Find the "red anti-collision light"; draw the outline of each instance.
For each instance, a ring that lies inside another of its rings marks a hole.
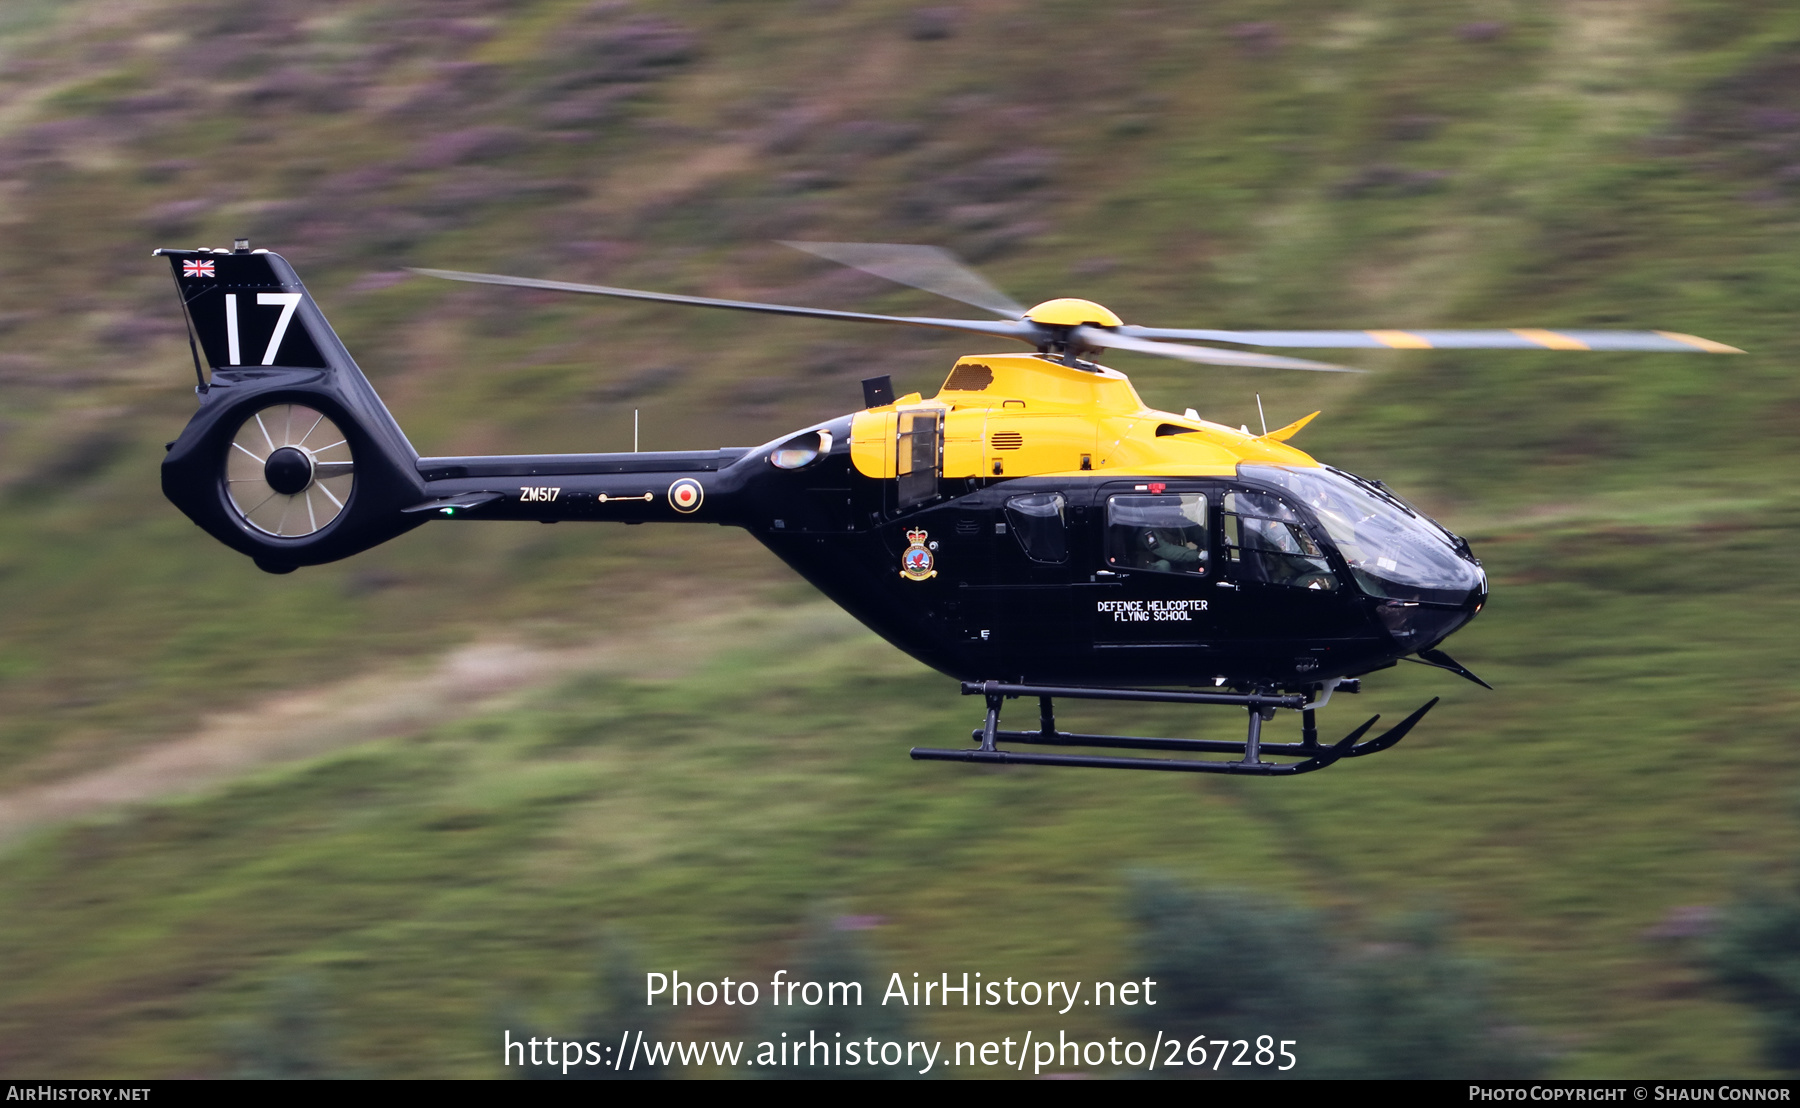
[[[1166,483],[1158,482],[1153,482],[1148,485],[1148,490],[1153,494],[1159,494],[1165,491],[1166,487]]]

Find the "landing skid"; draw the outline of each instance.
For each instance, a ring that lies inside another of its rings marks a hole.
[[[984,695],[988,709],[984,727],[971,733],[980,745],[973,749],[912,748],[912,759],[985,763],[1215,773],[1263,776],[1293,776],[1321,769],[1343,759],[1377,753],[1396,745],[1439,701],[1435,697],[1396,725],[1372,739],[1362,740],[1381,717],[1373,716],[1337,743],[1322,746],[1318,739],[1314,709],[1324,702],[1295,695],[1177,692],[1172,691],[1024,685],[989,682],[963,682],[963,695]],[[1151,738],[1062,732],[1056,729],[1052,702],[1056,698],[1138,701],[1240,707],[1248,712],[1248,730],[1244,742]],[[998,749],[1001,742],[1041,746],[1238,754],[1237,760],[1220,760],[1049,754]],[[1036,731],[1001,730],[999,720],[1004,700],[1030,696],[1039,698],[1040,726]],[[1302,740],[1297,743],[1263,743],[1262,728],[1281,708],[1302,712]],[[1263,754],[1299,758],[1296,762],[1265,762]],[[1353,682],[1337,682],[1336,688],[1356,692]]]

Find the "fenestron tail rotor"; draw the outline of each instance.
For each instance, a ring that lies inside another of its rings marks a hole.
[[[231,441],[225,467],[226,496],[239,519],[258,532],[279,538],[304,538],[325,529],[342,513],[355,487],[354,457],[345,435],[336,423],[315,408],[289,403],[264,407],[245,420]]]
[[[1160,328],[1124,324],[1110,310],[1086,300],[1052,299],[1028,310],[941,248],[916,245],[785,241],[787,246],[890,280],[981,308],[1004,318],[992,321],[884,315],[650,292],[615,287],[457,271],[414,269],[419,274],[452,280],[814,318],[909,325],[999,337],[1028,343],[1075,366],[1085,354],[1118,349],[1209,365],[1342,372],[1363,372],[1329,363],[1191,344],[1197,342],[1253,346],[1334,349],[1516,349],[1591,351],[1742,353],[1738,348],[1688,334],[1664,331],[1553,330],[1538,328],[1471,330],[1254,331]]]

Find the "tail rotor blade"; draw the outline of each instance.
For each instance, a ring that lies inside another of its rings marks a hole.
[[[786,241],[780,244],[889,280],[974,306],[1011,319],[1021,318],[1027,310],[947,251],[938,247],[917,245]]]

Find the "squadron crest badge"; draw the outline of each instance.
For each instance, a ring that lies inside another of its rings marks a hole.
[[[926,546],[928,531],[916,529],[905,533],[910,544],[901,556],[901,575],[909,580],[923,581],[936,576],[933,553]]]

